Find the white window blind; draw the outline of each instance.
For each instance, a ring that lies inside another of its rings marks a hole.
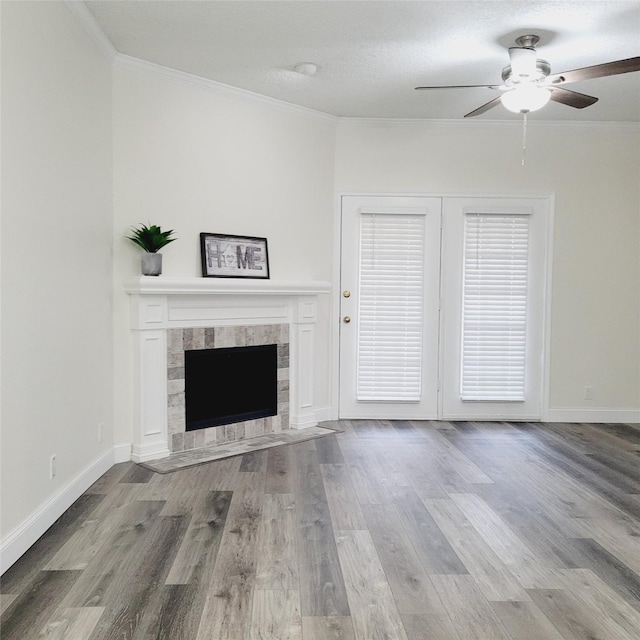
[[[416,402],[420,400],[422,381],[423,280],[424,264],[424,215],[410,214],[377,214],[361,213],[358,336],[356,397],[360,401],[396,401]]]
[[[465,216],[464,251],[461,386],[461,400],[478,401],[525,401],[525,374],[527,323],[529,235],[529,215],[479,214],[472,213]]]

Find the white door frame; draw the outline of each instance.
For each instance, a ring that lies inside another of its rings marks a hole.
[[[545,262],[543,317],[542,387],[541,421],[548,421],[550,393],[550,353],[553,256],[553,238],[555,207],[555,193],[547,191],[490,193],[465,193],[461,192],[445,193],[423,192],[388,192],[344,191],[336,194],[334,202],[333,255],[333,273],[332,282],[333,288],[330,335],[331,343],[331,418],[337,421],[339,410],[339,381],[340,327],[341,241],[341,204],[343,196],[397,196],[443,198],[511,198],[546,199],[548,203],[548,217]]]

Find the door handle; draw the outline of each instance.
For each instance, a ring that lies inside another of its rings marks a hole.
[[[351,322],[351,320],[350,316],[344,316],[343,321],[346,325],[347,324]]]

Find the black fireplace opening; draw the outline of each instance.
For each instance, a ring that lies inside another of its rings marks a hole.
[[[255,346],[196,350],[185,350],[185,379],[186,431],[190,431],[277,415],[277,344]]]

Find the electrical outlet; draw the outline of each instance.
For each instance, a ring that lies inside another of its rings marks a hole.
[[[98,426],[98,441],[100,444],[103,440],[103,429],[104,425],[103,423],[99,423]]]
[[[584,389],[584,399],[587,400],[592,400],[593,398],[593,387],[591,386],[585,386]]]
[[[50,457],[50,479],[53,480],[56,476],[56,470],[57,472],[56,465],[56,456],[55,454]]]

